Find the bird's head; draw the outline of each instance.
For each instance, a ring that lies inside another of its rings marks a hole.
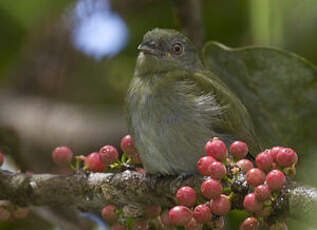
[[[139,53],[140,51],[137,61],[136,70],[136,74],[143,74],[161,72],[180,69],[184,69],[192,71],[203,68],[198,54],[195,48],[190,40],[185,36],[181,33],[175,30],[169,29],[159,29],[157,28],[150,31],[145,34],[142,43],[138,47]]]

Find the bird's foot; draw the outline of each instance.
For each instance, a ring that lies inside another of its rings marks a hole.
[[[149,186],[152,190],[155,190],[156,185],[158,181],[159,180],[167,176],[160,173],[151,174],[147,173],[146,175],[146,179]],[[190,177],[194,175],[196,175],[196,173],[192,172],[183,172],[176,177],[175,182],[180,184],[185,180]]]
[[[152,190],[154,190],[158,180],[164,177],[164,175],[160,173],[150,174],[147,173],[146,175],[146,179],[149,186]]]
[[[191,172],[184,172],[180,174],[179,174],[176,179],[177,183],[180,183],[186,179],[196,174],[197,173]]]

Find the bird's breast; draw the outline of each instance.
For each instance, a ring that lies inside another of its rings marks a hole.
[[[155,90],[155,86],[143,83],[138,85],[134,91],[130,91],[128,97],[129,123],[129,130],[133,137],[136,147],[140,154],[145,169],[150,172],[159,172],[165,174],[177,174],[183,172],[196,171],[196,161],[204,154],[204,145],[209,138],[217,135],[212,128],[213,118],[215,119],[221,112],[216,103],[214,96],[209,94],[201,95],[195,95],[194,84],[187,82],[175,82],[175,85],[169,85],[163,91]]]

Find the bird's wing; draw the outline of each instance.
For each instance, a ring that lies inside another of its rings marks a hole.
[[[303,58],[291,53],[272,48],[256,47],[249,47],[236,49],[232,49],[215,42],[208,42],[203,49],[203,57],[205,66],[220,77],[241,100],[248,110],[254,123],[257,135],[262,139],[268,148],[274,145],[281,145],[295,147],[299,151],[304,151],[309,152],[317,148],[317,68]]]
[[[209,71],[205,71],[201,72],[197,72],[193,74],[192,78],[196,85],[200,88],[203,93],[207,94],[211,93],[211,94],[215,95],[217,103],[219,103],[222,112],[217,119],[212,120],[212,126],[214,130],[218,133],[223,134],[228,134],[233,136],[233,139],[244,141],[249,144],[249,149],[250,153],[254,156],[259,153],[262,149],[260,141],[257,138],[254,129],[253,124],[251,120],[247,110],[235,94],[226,86],[224,82],[219,79],[216,75]]]

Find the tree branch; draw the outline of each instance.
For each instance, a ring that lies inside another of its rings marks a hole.
[[[0,187],[1,191],[0,196],[0,200],[10,200],[14,203],[21,206],[35,206],[66,207],[75,208],[87,212],[99,212],[107,204],[113,204],[123,208],[124,215],[129,216],[138,217],[143,215],[143,207],[149,205],[157,204],[163,207],[172,207],[175,203],[175,196],[177,189],[184,185],[188,185],[199,191],[203,177],[198,175],[191,176],[183,180],[175,177],[165,177],[157,178],[153,184],[149,177],[142,174],[132,171],[127,170],[121,173],[87,173],[82,171],[78,171],[71,175],[36,174],[32,175],[19,173],[17,174],[4,170],[0,170]],[[280,196],[273,203],[273,212],[269,218],[270,222],[274,223],[276,219],[288,215],[296,219],[304,221],[312,224],[316,224],[317,208],[317,192],[316,188],[300,185],[290,181],[282,191]],[[235,197],[232,201],[233,208],[241,209],[244,195],[252,188],[243,189],[243,182],[246,178],[242,172],[236,181],[232,184],[231,188],[235,193]]]
[[[286,199],[288,199],[288,209],[289,215],[294,218],[302,220],[316,227],[317,223],[317,189],[314,187],[309,186],[305,185],[299,185],[294,183],[290,188],[285,195]]]
[[[181,182],[173,177],[170,177],[158,180],[154,189],[152,189],[147,178],[142,174],[132,171],[126,171],[114,174],[110,173],[90,173],[78,172],[72,175],[67,176],[48,174],[38,174],[30,175],[21,173],[17,174],[8,171],[0,170],[0,187],[1,191],[0,196],[0,200],[9,200],[21,206],[35,205],[36,206],[64,206],[75,207],[82,211],[92,212],[99,211],[107,204],[110,203],[122,207],[127,205],[131,206],[140,207],[146,205],[158,204],[162,206],[171,206],[176,203],[174,201],[175,194],[178,188],[185,184],[198,188],[201,181],[199,176],[193,176]]]

